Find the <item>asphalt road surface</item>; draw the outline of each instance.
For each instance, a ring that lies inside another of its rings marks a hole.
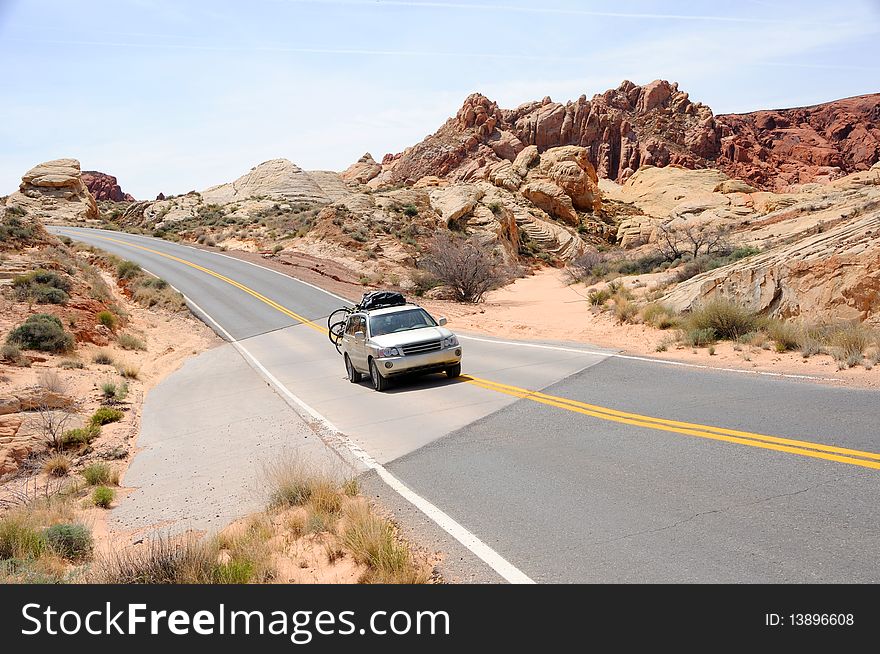
[[[880,538],[880,434],[877,427],[879,393],[786,379],[681,367],[644,359],[622,358],[584,344],[520,343],[464,338],[463,380],[451,382],[439,374],[400,384],[384,395],[346,380],[342,362],[322,330],[327,315],[342,304],[337,297],[281,274],[229,257],[142,236],[60,226],[51,229],[133,261],[177,287],[300,400],[327,419],[402,482],[476,536],[525,575],[538,582],[877,582]]]

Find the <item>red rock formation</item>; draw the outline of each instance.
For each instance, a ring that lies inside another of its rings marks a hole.
[[[123,192],[115,177],[98,171],[82,171],[82,178],[83,181],[97,201],[106,200],[117,202],[133,202],[134,198],[129,194]]]
[[[381,173],[374,179],[377,185],[412,183],[427,175],[458,181],[485,178],[503,160],[512,161],[525,146],[535,145],[541,153],[552,147],[571,145],[584,147],[599,176],[623,182],[642,165],[677,165],[688,168],[715,167],[762,188],[780,190],[791,184],[826,180],[867,168],[880,159],[880,94],[856,97],[804,108],[757,112],[750,114],[714,116],[710,108],[689,98],[675,83],[657,80],[641,87],[628,81],[589,100],[585,96],[565,104],[553,102],[549,97],[506,111],[481,94],[470,94],[454,118],[450,118],[436,133],[401,153],[383,157]]]
[[[872,94],[801,108],[761,111],[745,114],[720,115],[716,119],[721,131],[720,167],[730,176],[745,179],[756,185],[773,190],[782,190],[793,184],[828,180],[869,168],[880,159],[880,94]]]
[[[556,146],[577,145],[587,149],[590,162],[601,176],[616,179],[626,178],[642,164],[665,165],[672,163],[692,167],[704,167],[719,151],[716,128],[710,108],[689,101],[687,94],[679,91],[677,85],[659,80],[643,87],[627,82],[588,101],[585,96],[567,104],[555,103],[548,97],[539,102],[527,103],[513,110],[503,110],[483,95],[473,94],[467,98],[458,113],[433,135],[393,158],[386,156],[382,164],[390,168],[381,181],[385,183],[410,182],[428,174],[460,180],[485,177],[490,166],[502,160],[512,160],[527,145],[536,145],[541,152]]]

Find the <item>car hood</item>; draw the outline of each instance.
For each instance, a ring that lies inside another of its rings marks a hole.
[[[451,336],[452,332],[446,328],[437,326],[439,327],[429,327],[388,334],[372,337],[370,343],[383,348],[401,346],[428,341],[439,340]]]

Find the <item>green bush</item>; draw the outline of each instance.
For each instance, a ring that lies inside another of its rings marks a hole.
[[[115,493],[112,489],[105,486],[99,486],[93,491],[92,500],[95,506],[102,508],[109,508],[115,497]]]
[[[97,319],[100,324],[110,329],[111,331],[115,329],[117,322],[117,317],[111,312],[107,310],[103,310],[98,312],[96,316]]]
[[[65,559],[73,561],[78,561],[86,558],[92,553],[93,541],[90,531],[84,526],[80,524],[56,524],[45,530],[44,534],[46,542],[53,552]]]
[[[94,363],[102,365],[114,365],[114,360],[111,354],[104,350],[98,350],[94,355],[92,359]]]
[[[767,335],[775,342],[777,351],[782,352],[800,349],[804,341],[804,335],[799,326],[782,320],[773,319],[767,321],[766,328]]]
[[[250,583],[254,576],[255,572],[254,566],[252,562],[245,560],[239,560],[234,558],[226,563],[218,563],[214,568],[212,574],[213,582],[219,584],[246,584]]]
[[[757,313],[747,308],[724,299],[716,299],[694,309],[688,317],[686,323],[686,329],[691,330],[713,330],[717,339],[734,340],[743,335],[756,330],[761,325]]]
[[[117,278],[121,280],[124,279],[132,279],[142,274],[142,269],[137,263],[126,260],[118,263],[117,268]]]
[[[87,445],[100,435],[100,426],[91,424],[84,427],[68,430],[63,433],[62,438],[62,446],[67,447],[79,447]]]
[[[119,421],[124,417],[123,412],[117,409],[106,407],[102,407],[97,409],[90,419],[90,425],[99,426]]]
[[[404,215],[410,217],[414,217],[418,215],[419,211],[417,207],[411,204],[404,207],[403,210]],[[497,212],[493,210],[493,214]]]
[[[105,485],[110,483],[113,473],[109,465],[105,463],[100,462],[91,464],[82,470],[82,475],[85,480],[90,486]]]
[[[59,352],[68,351],[74,347],[74,339],[70,334],[64,331],[61,321],[56,317],[50,314],[39,313],[29,316],[23,324],[13,329],[7,338],[7,342],[28,349],[52,352]]]
[[[25,243],[34,240],[36,236],[33,227],[24,225],[18,217],[26,215],[26,210],[16,206],[6,207],[6,214],[2,222],[0,222],[0,242],[8,243],[17,242]]]

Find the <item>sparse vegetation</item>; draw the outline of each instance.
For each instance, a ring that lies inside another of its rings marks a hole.
[[[29,367],[31,363],[30,359],[23,355],[20,348],[16,345],[12,343],[5,343],[0,349],[0,360],[2,360],[13,365],[21,367]]]
[[[84,427],[71,429],[63,432],[61,444],[63,448],[72,447],[84,447],[100,435],[100,425],[89,424]]]
[[[28,349],[51,352],[63,352],[71,350],[74,345],[74,337],[65,331],[61,322],[57,317],[50,314],[38,313],[28,317],[23,324],[12,330],[7,338],[7,343]]]
[[[138,379],[140,372],[140,367],[129,362],[120,362],[116,367],[118,373],[123,377],[127,379]]]
[[[714,334],[715,339],[734,340],[743,335],[755,331],[761,325],[757,313],[745,307],[724,299],[714,299],[692,310],[685,320],[685,329],[690,332],[701,332],[705,335],[710,329]]]

